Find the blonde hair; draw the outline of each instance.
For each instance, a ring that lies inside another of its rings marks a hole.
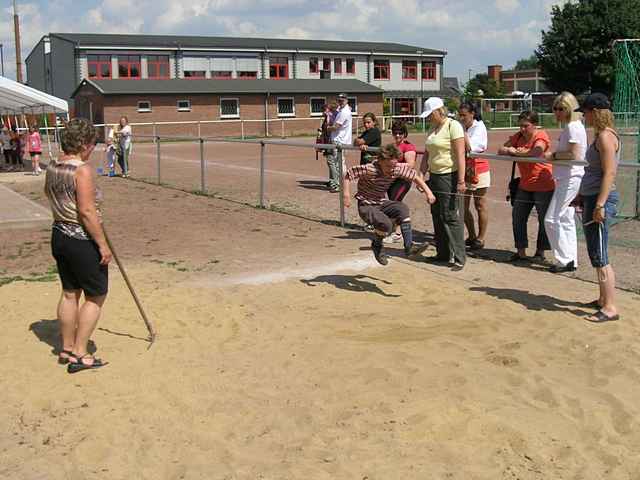
[[[592,111],[593,119],[593,125],[596,135],[602,132],[608,128],[614,130],[615,130],[614,118],[611,110],[607,109],[597,109],[595,107]]]
[[[559,94],[554,100],[553,104],[553,108],[560,107],[562,111],[568,114],[569,118],[569,122],[578,121],[582,119],[582,114],[574,111],[579,108],[579,104],[575,96],[571,92],[564,91]]]

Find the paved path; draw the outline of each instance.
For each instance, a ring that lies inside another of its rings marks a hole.
[[[0,229],[10,229],[31,227],[39,225],[49,225],[51,222],[51,213],[44,207],[15,192],[0,182]]]

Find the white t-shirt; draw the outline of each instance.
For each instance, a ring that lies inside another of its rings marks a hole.
[[[468,128],[466,132],[469,139],[470,146],[471,148],[471,152],[482,153],[486,151],[488,144],[488,137],[487,130],[485,124],[481,121],[473,120],[472,126]]]
[[[331,142],[349,145],[352,145],[352,113],[348,104],[339,110],[333,122],[335,124],[341,124],[340,128],[331,132]]]
[[[559,137],[556,152],[563,152],[570,151],[570,144],[578,144],[579,148],[575,160],[584,161],[587,148],[587,135],[586,130],[581,121],[576,120],[571,122],[564,128]],[[553,175],[555,179],[565,179],[574,176],[580,176],[584,175],[584,166],[578,166],[576,165],[568,166],[553,164]]]
[[[131,126],[127,125],[120,129],[120,143],[122,150],[126,150],[130,147],[131,143],[131,139],[132,131]]]

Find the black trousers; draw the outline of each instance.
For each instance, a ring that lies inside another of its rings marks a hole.
[[[431,206],[431,210],[434,227],[434,233],[438,258],[445,260],[453,259],[463,264],[467,261],[464,240],[464,204],[462,196],[457,195],[457,172],[443,174],[430,174],[428,185],[436,198],[436,202]]]

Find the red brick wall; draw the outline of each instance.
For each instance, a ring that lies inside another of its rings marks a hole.
[[[139,123],[220,120],[220,98],[238,98],[240,103],[240,116],[244,124],[244,136],[265,136],[264,107],[265,95],[232,95],[192,94],[190,95],[116,95],[104,97],[104,123],[117,123],[122,114],[127,116],[130,123]],[[288,136],[315,134],[322,118],[309,116],[310,108],[309,101],[310,97],[326,97],[328,101],[335,95],[329,94],[295,95],[271,95],[268,100],[268,114],[270,121],[268,127],[270,136]],[[199,128],[201,136],[241,136],[243,130],[240,119],[236,120],[227,120],[222,123],[201,123]],[[377,115],[382,115],[382,93],[378,94],[354,94],[358,103],[358,116],[370,111]],[[198,136],[198,124],[174,125],[156,125],[155,134],[162,136]],[[277,115],[277,97],[294,97],[295,105],[295,120],[290,118],[280,119]],[[154,127],[150,126],[134,126],[134,135],[154,135]],[[191,100],[191,112],[177,112],[177,100]],[[152,112],[141,113],[137,111],[138,101],[151,101]],[[99,95],[91,94],[92,99]]]

